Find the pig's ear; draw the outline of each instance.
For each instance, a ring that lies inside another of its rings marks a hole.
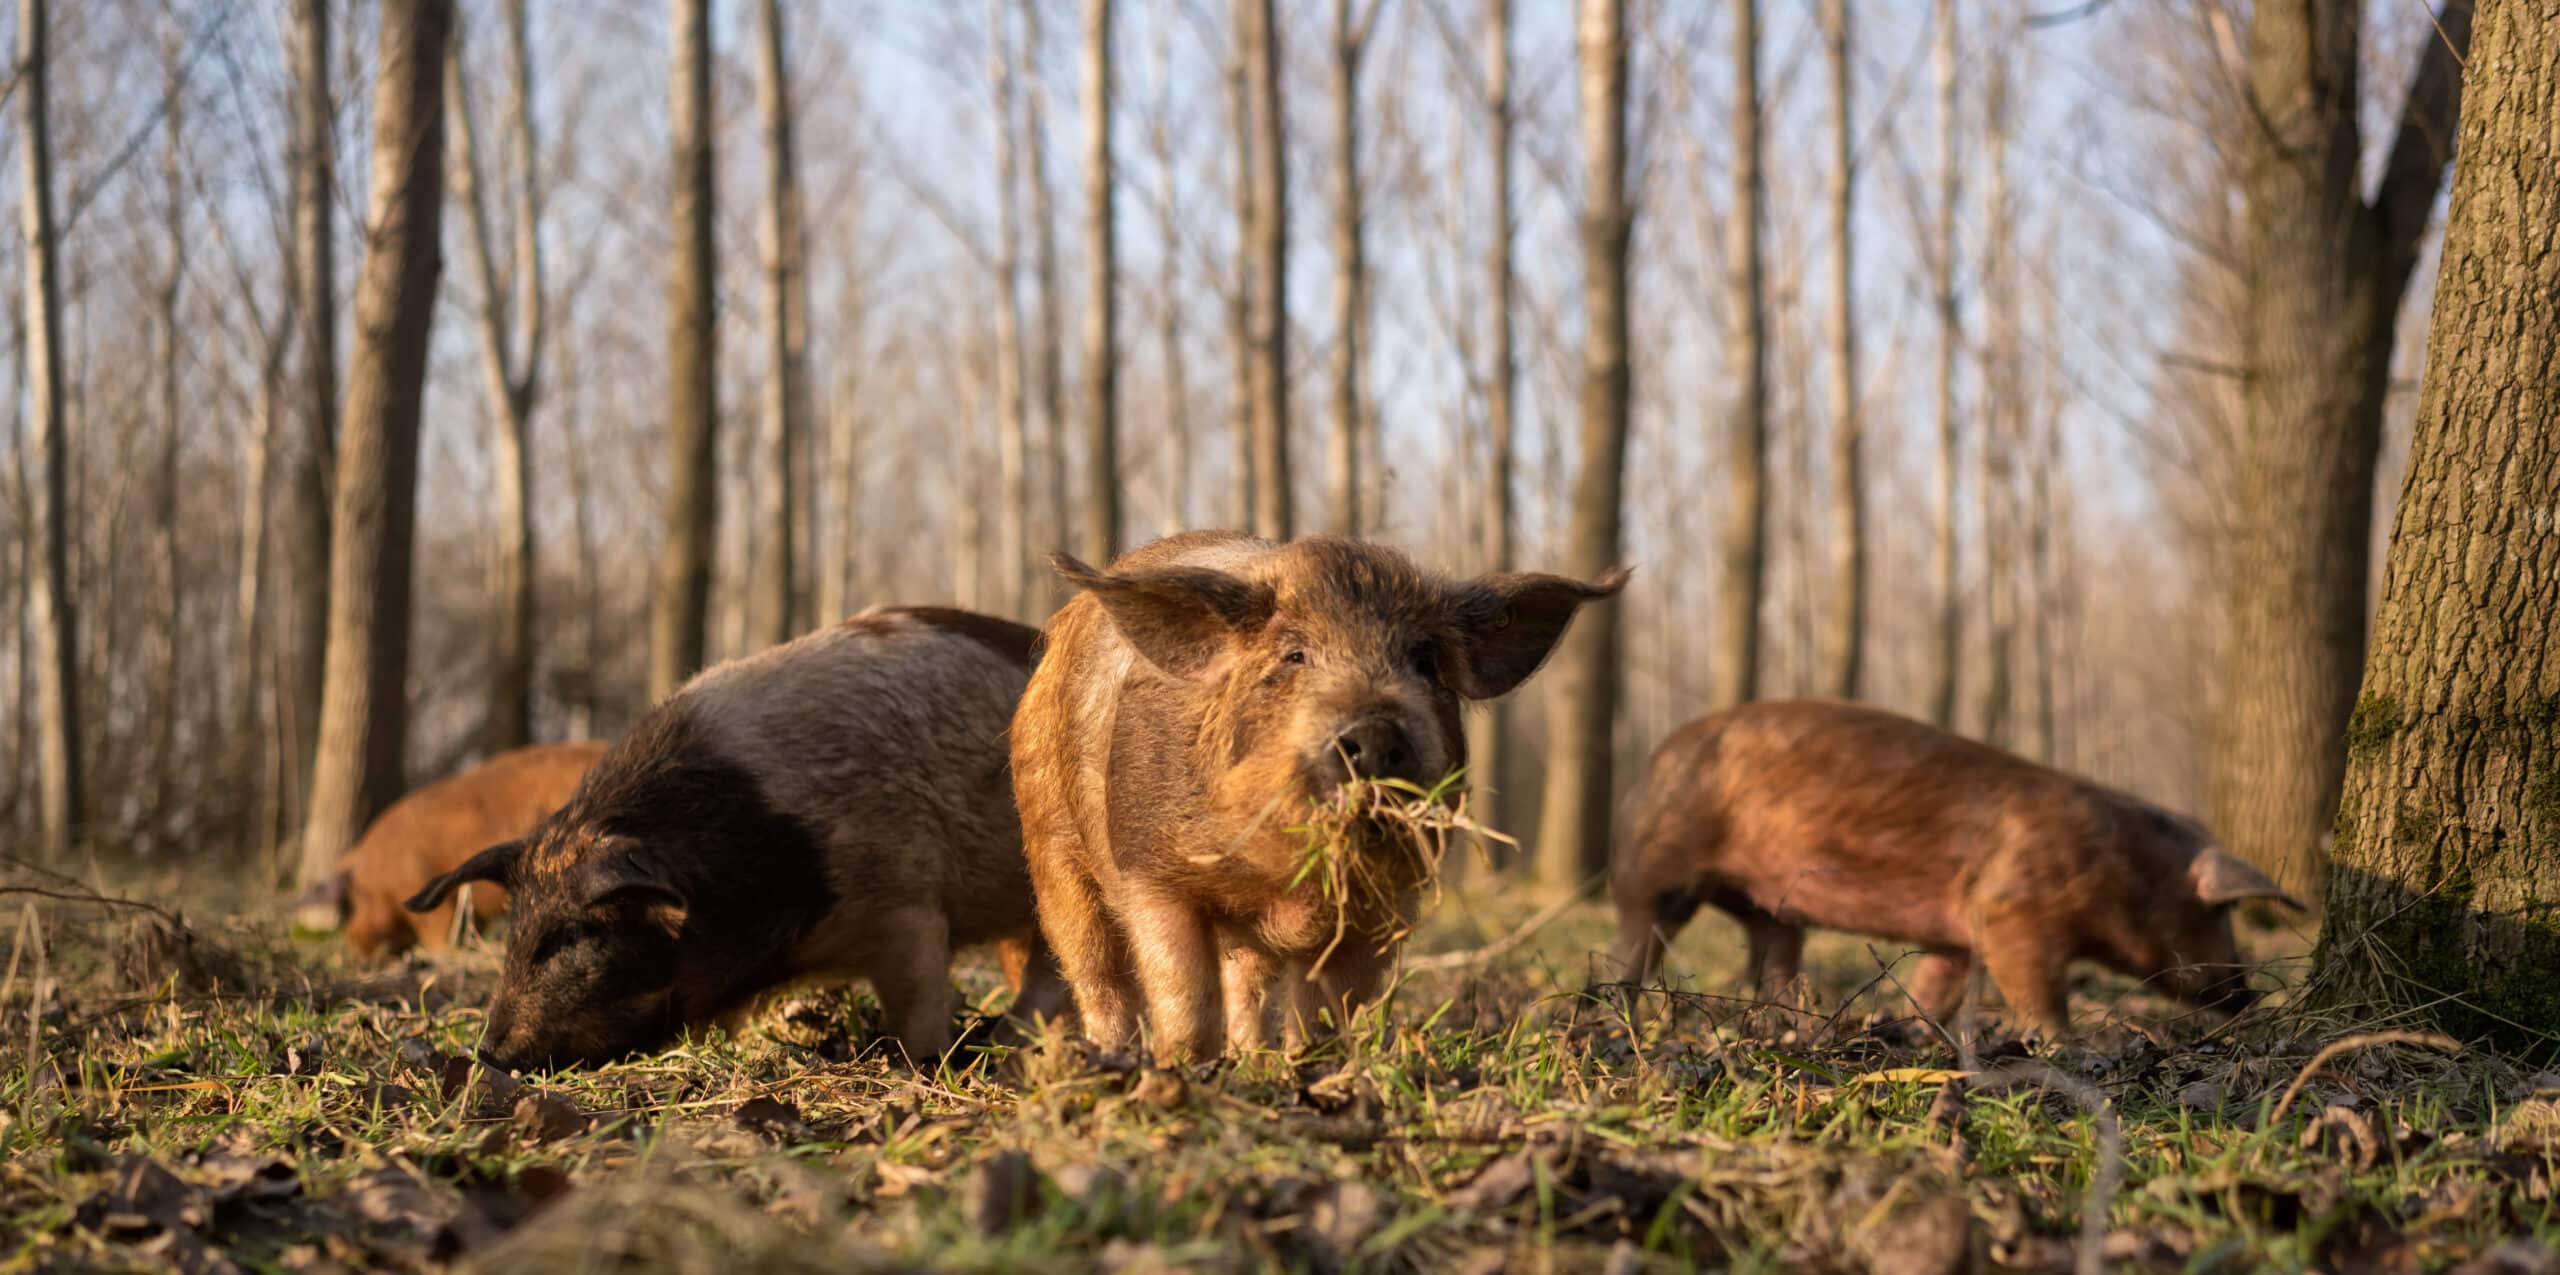
[[[1511,692],[1548,658],[1581,605],[1617,594],[1629,577],[1627,568],[1613,568],[1591,584],[1544,573],[1499,573],[1459,585],[1455,592],[1455,608],[1460,640],[1451,686],[1469,699],[1492,699]]]
[[[526,847],[521,840],[501,843],[483,850],[458,867],[431,880],[403,904],[409,911],[422,913],[441,905],[459,886],[472,881],[486,881],[503,884]]]
[[[1067,555],[1055,554],[1050,561],[1061,576],[1097,597],[1118,632],[1152,664],[1175,677],[1199,680],[1218,674],[1237,637],[1260,627],[1271,616],[1275,601],[1269,589],[1218,571],[1179,567],[1104,572]]]
[[[2209,847],[2196,855],[2190,864],[2189,879],[2196,897],[2208,906],[2220,907],[2252,899],[2273,899],[2299,911],[2307,911],[2306,907],[2255,867],[2222,849]]]

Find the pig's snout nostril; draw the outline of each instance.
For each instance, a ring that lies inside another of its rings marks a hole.
[[[1414,749],[1402,730],[1392,722],[1368,721],[1343,731],[1332,740],[1326,751],[1327,768],[1338,782],[1358,778],[1414,778]]]

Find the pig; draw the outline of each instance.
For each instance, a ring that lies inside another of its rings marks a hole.
[[[1054,616],[1012,734],[1015,785],[1043,931],[1063,967],[1087,1039],[1115,1053],[1145,1042],[1160,1062],[1194,1061],[1260,1048],[1283,1008],[1298,1036],[1375,998],[1418,903],[1421,881],[1405,881],[1387,898],[1335,908],[1300,874],[1305,836],[1288,832],[1310,805],[1356,778],[1434,785],[1466,764],[1460,704],[1507,694],[1545,661],[1580,606],[1618,592],[1626,572],[1614,569],[1591,583],[1541,573],[1499,573],[1459,583],[1427,572],[1387,546],[1321,535],[1282,543],[1206,531],[1183,533],[1128,552],[1103,571],[1061,554],[1052,565],[1082,591]],[[1360,837],[1407,836],[1369,823]]]
[[[687,1026],[736,1022],[763,994],[798,981],[864,979],[874,988],[894,1039],[914,1062],[931,1062],[951,1048],[955,995],[947,970],[954,949],[995,941],[1022,975],[1013,1011],[1028,1016],[1063,1014],[1065,990],[1038,934],[1010,784],[1005,730],[1035,659],[1036,630],[995,618],[941,607],[875,607],[827,629],[703,672],[646,714],[600,760],[566,805],[524,838],[494,845],[422,889],[408,907],[430,909],[466,881],[497,881],[514,895],[504,974],[486,1015],[481,1057],[508,1070],[593,1063],[661,1046]]]
[[[454,904],[444,904],[415,919],[400,906],[431,879],[455,868],[489,844],[525,834],[543,817],[565,803],[581,778],[607,748],[602,742],[579,741],[534,745],[500,753],[477,766],[407,793],[382,812],[343,858],[329,891],[340,907],[344,940],[359,962],[395,955],[417,944],[436,952],[448,947],[454,927]],[[504,914],[507,894],[498,886],[485,882],[466,887],[471,915],[484,921]]]
[[[2253,1003],[2228,916],[2235,903],[2262,897],[2301,907],[2262,873],[2217,846],[2201,824],[2126,794],[1886,711],[1835,701],[1755,702],[1691,722],[1661,742],[1629,802],[1610,877],[1619,926],[1613,962],[1631,984],[1651,979],[1669,942],[1703,903],[1727,912],[1743,924],[1758,995],[1768,999],[1794,980],[1805,927],[1822,926],[1918,946],[1924,954],[1906,985],[1916,1010],[1941,1023],[1960,1005],[1977,959],[2023,1022],[2049,1037],[2069,1034],[2065,970],[2080,958],[2159,984],[2189,1002],[2235,1013]]]

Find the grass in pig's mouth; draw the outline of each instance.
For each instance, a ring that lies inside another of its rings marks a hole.
[[[1352,916],[1387,918],[1385,924],[1398,925],[1396,902],[1408,889],[1437,887],[1443,863],[1454,839],[1515,844],[1515,840],[1471,817],[1461,769],[1428,788],[1403,779],[1356,778],[1340,786],[1328,798],[1312,803],[1305,821],[1284,830],[1303,839],[1299,865],[1289,889],[1311,885],[1335,916],[1334,935],[1313,965],[1319,970],[1349,931]],[[1382,941],[1404,937],[1393,930],[1370,936]]]

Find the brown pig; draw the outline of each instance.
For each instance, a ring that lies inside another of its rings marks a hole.
[[[1419,884],[1336,910],[1301,873],[1305,811],[1355,777],[1434,785],[1466,764],[1460,704],[1510,692],[1545,660],[1580,605],[1618,591],[1623,571],[1589,584],[1546,574],[1504,573],[1458,583],[1421,570],[1394,549],[1330,536],[1275,543],[1224,532],[1191,532],[1138,548],[1102,571],[1062,555],[1052,561],[1082,592],[1057,613],[1012,733],[1015,781],[1043,930],[1063,966],[1087,1035],[1106,1050],[1130,1047],[1143,1029],[1156,1056],[1169,1061],[1254,1049],[1266,1041],[1275,985],[1285,986],[1297,1031],[1330,1013],[1333,1024],[1376,994],[1418,900]],[[1368,823],[1355,836],[1411,836]]]
[[[1752,703],[1687,724],[1660,744],[1629,804],[1626,831],[1615,852],[1610,885],[1620,921],[1614,962],[1633,984],[1650,979],[1668,943],[1702,903],[1726,911],[1744,925],[1759,995],[1770,997],[1794,979],[1805,927],[1833,928],[1915,945],[1925,952],[1907,986],[1919,1011],[1941,1020],[1960,1004],[1975,960],[2029,1025],[2052,1034],[2067,1033],[2066,966],[2082,958],[2149,980],[2194,1003],[2235,1012],[2253,1003],[2227,914],[2238,901],[2263,897],[2298,905],[2260,872],[2214,845],[2203,826],[2142,800],[1889,712],[1838,702],[1799,700]]]
[[[494,846],[422,890],[409,907],[432,908],[464,881],[500,881],[514,895],[504,976],[487,1014],[482,1056],[506,1069],[593,1062],[664,1044],[686,1026],[734,1019],[766,991],[806,979],[867,979],[908,1057],[926,1063],[951,1046],[955,998],[947,967],[955,948],[994,941],[1028,946],[1017,1012],[1061,1012],[1065,993],[1038,937],[1008,773],[1006,729],[1033,663],[1034,629],[946,607],[874,608],[833,627],[704,672],[646,714],[601,760],[565,806],[523,839]]]
[[[334,891],[339,896],[345,941],[359,960],[394,955],[417,943],[434,952],[448,946],[453,931],[455,904],[448,902],[415,919],[401,904],[433,878],[452,869],[489,844],[527,833],[540,819],[566,802],[580,779],[607,748],[601,742],[579,741],[536,745],[502,752],[477,766],[409,792],[382,812],[343,858]],[[484,920],[504,914],[507,894],[497,885],[483,882],[467,888],[471,915]]]

